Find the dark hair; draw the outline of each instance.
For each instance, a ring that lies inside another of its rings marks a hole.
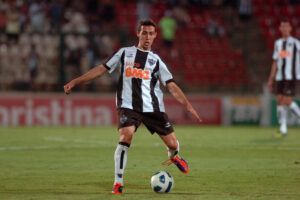
[[[288,18],[286,17],[284,17],[280,19],[280,23],[289,23],[290,22]]]
[[[156,32],[157,26],[153,20],[151,19],[145,19],[140,21],[139,22],[137,27],[137,31],[140,32],[142,26],[153,26],[155,29]]]

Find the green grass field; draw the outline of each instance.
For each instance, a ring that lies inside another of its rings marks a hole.
[[[120,196],[111,195],[114,173],[114,164],[113,157],[118,138],[116,127],[0,127],[0,199],[7,200],[17,199],[22,200],[72,200],[139,199],[173,199],[184,200],[201,199],[218,200],[229,199],[244,200],[248,199],[259,200],[267,199],[274,200],[300,200],[300,128],[289,128],[289,137],[281,138],[275,138],[271,135],[277,130],[273,128],[246,127],[204,127],[176,126],[175,130],[181,146],[180,155],[188,161],[191,171],[187,174],[180,173],[174,165],[162,167],[161,163],[167,159],[165,147],[157,135],[151,136],[145,128],[141,127],[136,134],[128,154],[128,160],[125,175],[124,195]],[[150,176],[160,170],[166,170],[174,176],[175,186],[169,194],[158,194],[153,192],[150,187]]]

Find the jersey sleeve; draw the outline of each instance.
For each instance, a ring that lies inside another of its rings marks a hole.
[[[300,40],[298,39],[296,39],[296,44],[297,50],[300,54]]]
[[[276,60],[274,61],[278,60],[279,56],[278,57],[278,52],[279,52],[277,43],[275,40],[274,46],[273,57],[272,55],[273,60]]]
[[[109,57],[103,65],[109,70],[109,73],[111,73],[117,68],[121,66],[121,64],[122,54],[124,53],[124,49],[122,49],[124,48],[120,49],[116,52],[110,57]]]
[[[168,83],[170,82],[174,82],[173,76],[172,75],[165,64],[162,60],[159,60],[159,77],[164,86]]]

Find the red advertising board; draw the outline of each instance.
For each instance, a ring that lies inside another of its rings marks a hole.
[[[66,125],[76,125],[80,126],[99,125],[110,125],[117,124],[117,115],[114,96],[104,97],[100,96],[94,97],[59,97],[52,96],[48,97],[4,97],[0,98],[0,125],[9,126],[16,126],[21,125],[28,126],[37,125],[46,126],[51,125],[55,126]],[[203,124],[221,124],[221,100],[217,98],[190,97],[189,99],[203,120]],[[165,101],[166,111],[169,115],[170,120],[176,124],[193,124],[197,121],[185,111],[184,107],[172,98],[166,98]]]

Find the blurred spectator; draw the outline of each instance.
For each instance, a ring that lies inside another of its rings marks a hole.
[[[79,10],[75,11],[73,9],[69,8],[65,13],[65,18],[68,22],[65,24],[64,24],[62,28],[64,32],[73,32],[84,33],[88,33],[89,29],[89,27],[87,23],[84,15]]]
[[[28,61],[30,76],[30,82],[29,86],[31,90],[35,90],[35,80],[37,73],[38,65],[39,55],[36,49],[36,46],[33,44],[32,43],[29,55],[29,61]]]
[[[164,17],[159,21],[159,25],[162,31],[162,35],[163,41],[165,46],[170,47],[174,46],[173,45],[173,42],[175,38],[175,32],[177,27],[176,22],[173,18],[172,15],[172,13],[169,9],[167,12],[166,10]]]
[[[44,30],[45,16],[44,6],[41,2],[37,0],[33,0],[29,7],[29,12],[31,27],[33,32],[41,32]]]
[[[50,4],[49,12],[51,28],[50,28],[52,32],[58,32],[58,31],[60,27],[61,20],[62,8],[60,4],[58,4],[56,0],[52,0]]]
[[[98,32],[99,30],[100,19],[99,16],[99,8],[100,2],[97,0],[88,0],[90,1],[86,2],[86,17],[89,23],[90,28],[92,32]]]
[[[15,81],[14,77],[14,73],[12,69],[12,67],[10,67],[10,61],[8,45],[4,43],[5,44],[1,44],[0,49],[0,85],[2,90],[11,90],[14,82]]]
[[[173,8],[173,16],[176,21],[178,25],[179,29],[184,29],[190,21],[190,17],[184,4],[180,4]]]
[[[17,42],[20,32],[20,22],[19,20],[20,16],[19,12],[15,6],[11,6],[7,14],[6,31],[7,36],[9,40],[16,40]]]
[[[77,38],[73,35],[68,35],[65,40],[67,48],[66,51],[65,56],[66,54],[66,63],[65,68],[66,76],[66,80],[69,81],[73,79],[78,76],[81,72],[80,71],[80,67],[81,51],[80,51],[78,42]]]
[[[12,69],[14,73],[15,79],[15,88],[18,90],[23,90],[21,91],[28,90],[29,80],[30,82],[30,77],[28,65],[24,64],[24,61],[22,56],[21,49],[18,43],[17,44],[15,40],[11,43],[9,50],[9,56],[10,58],[9,65]]]
[[[100,19],[103,24],[108,25],[115,20],[116,16],[115,9],[114,1],[112,0],[103,0],[102,2],[100,14]]]
[[[7,22],[7,18],[6,11],[2,9],[0,9],[0,33],[6,32],[5,31],[6,24]]]
[[[215,20],[211,18],[210,18],[207,26],[206,31],[209,37],[216,37],[220,38],[224,36],[224,28]]]
[[[239,7],[238,5],[240,19],[243,20],[247,20],[251,18],[252,14],[252,0],[239,0]]]
[[[138,0],[137,5],[137,10],[136,8],[137,14],[137,24],[140,20],[150,18],[151,14],[151,1],[149,0]]]
[[[176,5],[177,5],[178,1],[177,3],[177,0],[167,0],[167,5],[172,8]]]
[[[26,27],[28,23],[28,5],[27,5],[24,3],[19,5],[20,11],[20,22],[21,32],[22,32],[26,31]]]

